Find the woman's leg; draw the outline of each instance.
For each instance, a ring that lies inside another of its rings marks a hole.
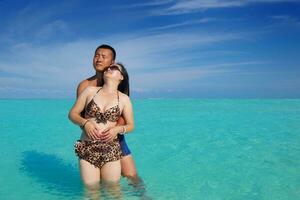
[[[121,158],[121,167],[122,175],[130,179],[136,179],[137,177],[137,172],[136,168],[135,163],[131,154],[124,156]]]
[[[83,183],[87,186],[98,184],[99,186],[100,180],[100,169],[96,167],[87,161],[82,159],[80,159],[79,162],[80,169],[80,173]]]
[[[106,182],[118,182],[120,180],[121,174],[121,167],[120,160],[115,161],[109,162],[105,164],[104,165],[101,169],[101,179]]]
[[[121,189],[119,183],[119,181],[121,177],[121,167],[120,160],[116,161],[114,161],[106,163],[101,169],[101,181],[103,181],[103,186],[101,182],[101,187],[104,186],[107,192],[115,199],[120,199],[122,195],[121,194]]]
[[[99,189],[100,183],[100,172],[99,168],[96,167],[90,163],[82,159],[80,159],[79,162],[80,172],[81,178],[87,190],[87,196],[92,199],[98,199],[100,195]]]

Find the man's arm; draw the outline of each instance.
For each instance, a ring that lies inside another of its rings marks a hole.
[[[89,85],[89,84],[88,80],[84,80],[80,82],[77,88],[76,96],[77,98],[78,100],[78,98],[82,93]],[[84,116],[85,110],[83,110],[80,115],[84,118]]]
[[[84,130],[88,137],[94,140],[98,138],[98,130],[93,121],[91,121],[82,117],[81,113],[84,109],[88,96],[92,91],[90,88],[86,88],[79,96],[70,111],[68,116],[71,121],[75,124],[80,125]]]
[[[75,103],[69,112],[68,118],[69,116],[69,118],[73,123],[81,126],[82,125],[86,122],[86,119],[82,118],[80,115],[80,114],[84,109],[84,108],[88,94],[90,93],[90,89],[88,87],[77,99]]]
[[[76,98],[78,98],[81,93],[89,86],[89,84],[88,80],[82,80],[84,81],[80,82],[77,88]]]
[[[124,125],[126,124],[126,123],[122,115],[118,120],[117,123],[117,125],[121,125],[119,126]]]

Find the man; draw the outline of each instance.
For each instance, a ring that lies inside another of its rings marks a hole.
[[[77,88],[77,98],[83,92],[86,87],[91,86],[102,86],[103,84],[103,73],[104,69],[108,67],[115,62],[116,55],[116,51],[110,46],[104,44],[96,48],[93,60],[93,65],[96,72],[97,73],[93,76],[81,81]],[[133,179],[137,179],[137,174],[135,164],[133,158],[129,149],[126,143],[124,136],[121,136],[120,139],[121,151],[122,149],[123,156],[121,160],[121,169],[122,175],[128,178]],[[124,124],[124,120],[120,120],[119,119],[118,124]]]

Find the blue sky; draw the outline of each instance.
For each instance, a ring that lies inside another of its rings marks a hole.
[[[146,1],[129,0],[97,1],[55,1],[0,0],[0,98],[73,98],[78,83],[85,78],[93,75],[92,59],[95,48],[104,43],[112,45],[117,51],[117,61],[124,63],[130,74],[132,96],[136,98],[150,97],[211,98],[300,98],[300,0],[184,0]]]

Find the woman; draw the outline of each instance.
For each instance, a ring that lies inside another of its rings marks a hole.
[[[75,151],[79,158],[80,173],[84,184],[88,187],[98,187],[100,180],[114,183],[119,181],[121,176],[121,166],[120,162],[122,151],[121,153],[120,144],[118,138],[118,134],[122,135],[133,130],[134,124],[132,105],[128,96],[118,91],[118,88],[123,90],[129,90],[129,83],[127,71],[122,64],[118,63],[110,66],[103,73],[104,83],[103,87],[88,86],[80,95],[69,113],[69,119],[74,123],[81,126],[83,130],[81,138],[75,145]],[[125,125],[119,126],[118,127],[117,122],[121,115],[122,115],[126,123]],[[85,114],[84,118],[79,114],[85,109]]]
[[[77,88],[77,99],[81,93],[89,86],[103,86],[104,83],[103,78],[103,73],[104,69],[115,63],[116,56],[116,52],[114,48],[108,45],[104,44],[97,47],[94,54],[93,60],[93,64],[95,71],[95,75],[84,80],[80,82]],[[119,140],[121,147],[122,152],[121,165],[121,171],[122,175],[128,178],[132,184],[140,184],[142,181],[138,176],[133,156],[127,144],[124,136],[120,134]],[[128,95],[129,97],[129,90],[125,90],[125,88],[119,85],[119,91]],[[121,117],[118,122],[118,125],[124,125],[125,123],[123,117]],[[84,118],[84,111],[82,115]],[[105,135],[103,139],[106,140]],[[127,88],[129,88],[128,86],[127,84]]]

